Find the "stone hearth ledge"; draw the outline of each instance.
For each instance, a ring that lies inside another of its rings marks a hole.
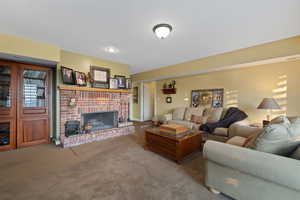
[[[133,126],[127,126],[125,127],[101,130],[92,132],[93,133],[75,135],[67,137],[65,135],[61,135],[61,143],[63,148],[78,146],[82,144],[90,143],[92,142],[99,141],[118,136],[121,136],[131,134],[135,132],[135,127]]]

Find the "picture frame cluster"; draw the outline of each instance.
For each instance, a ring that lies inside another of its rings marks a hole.
[[[92,87],[95,88],[116,89],[131,89],[132,87],[132,82],[131,78],[126,78],[126,76],[120,75],[115,75],[114,77],[110,77],[110,69],[108,68],[94,66],[90,66],[90,71],[87,75],[83,72],[76,71],[70,68],[69,68],[62,66],[61,68],[62,80],[64,84],[83,86],[87,86],[87,82],[90,82]]]

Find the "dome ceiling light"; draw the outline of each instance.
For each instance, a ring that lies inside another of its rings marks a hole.
[[[119,49],[115,48],[117,47],[110,46],[103,49],[105,50],[105,51],[112,54],[115,54],[119,52]]]
[[[153,31],[158,38],[163,39],[167,37],[168,37],[172,30],[172,26],[168,24],[158,24],[153,27]]]

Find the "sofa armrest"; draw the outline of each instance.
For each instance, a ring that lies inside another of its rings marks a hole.
[[[257,127],[248,126],[250,125],[244,121],[239,121],[241,122],[237,122],[231,125],[228,130],[229,138],[231,138],[235,136],[248,137],[253,134],[255,134],[263,131],[263,128]]]
[[[257,151],[250,149],[227,144],[214,141],[207,141],[204,146],[204,152],[203,154],[206,159],[217,164],[228,167],[253,176],[272,182],[300,191],[300,177],[299,173],[300,167],[300,161],[293,159],[272,154]]]
[[[166,114],[164,114],[159,116],[159,120],[163,122],[166,122],[172,120],[172,114],[170,113]]]

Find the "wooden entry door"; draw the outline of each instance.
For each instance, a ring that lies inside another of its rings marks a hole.
[[[21,64],[19,64],[19,70],[18,76],[19,84],[17,106],[18,117],[17,126],[17,147],[21,147],[44,143],[48,143],[50,139],[49,135],[50,131],[51,97],[51,85],[52,73],[51,69],[44,67]]]
[[[0,150],[6,150],[16,148],[16,120],[17,116],[16,107],[17,81],[17,70],[13,64],[9,62],[3,61],[0,60]]]

